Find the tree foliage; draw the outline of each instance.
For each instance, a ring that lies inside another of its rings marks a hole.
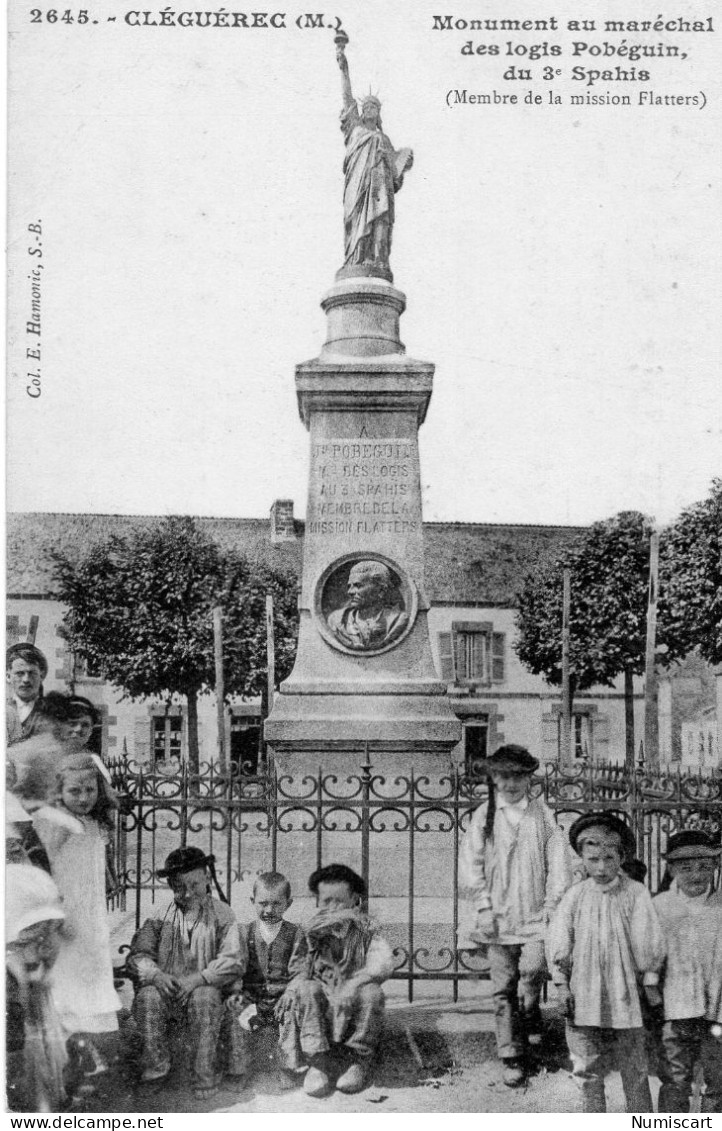
[[[519,595],[517,626],[519,633],[515,648],[522,662],[534,673],[543,675],[553,685],[561,684],[562,660],[562,568],[568,565],[571,571],[570,637],[570,669],[573,692],[583,691],[595,685],[611,686],[624,671],[639,675],[644,672],[648,594],[650,521],[638,512],[623,512],[608,520],[595,523],[575,541],[562,557],[528,576]],[[664,626],[659,624],[659,642],[664,643]]]
[[[139,527],[127,536],[115,536],[90,546],[78,562],[59,552],[53,554],[59,598],[69,607],[63,623],[69,646],[96,666],[129,698],[184,696],[189,702],[189,751],[191,762],[197,762],[196,698],[215,687],[212,611],[217,604],[223,608],[224,675],[226,695],[255,695],[261,692],[266,678],[265,596],[273,594],[277,681],[284,679],[293,665],[297,632],[296,581],[292,575],[246,560],[242,555],[222,551],[190,518],[170,517],[151,527]]]
[[[662,593],[669,636],[675,638],[677,651],[689,651],[696,646],[704,659],[713,664],[722,664],[722,479],[715,479],[708,498],[686,509],[666,532],[661,549],[661,557],[666,583]]]

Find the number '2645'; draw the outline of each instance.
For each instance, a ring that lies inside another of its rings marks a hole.
[[[76,14],[69,10],[62,11],[51,9],[44,12],[39,9],[33,9],[30,13],[32,23],[40,23],[44,21],[51,24],[59,22],[63,22],[69,24],[76,22],[80,24],[85,24],[89,22],[89,15],[87,10],[79,10]]]

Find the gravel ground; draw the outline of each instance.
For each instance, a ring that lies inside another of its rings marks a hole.
[[[438,985],[429,983],[419,989],[417,1002],[409,1006],[399,984],[389,986],[387,1028],[369,1088],[355,1097],[335,1093],[325,1099],[310,1099],[299,1089],[284,1092],[274,1068],[272,1045],[259,1041],[248,1086],[241,1093],[223,1088],[211,1100],[197,1101],[190,1088],[188,1071],[180,1064],[163,1084],[153,1090],[137,1089],[125,1065],[119,1065],[104,1079],[98,1093],[77,1104],[74,1110],[87,1112],[198,1113],[204,1112],[271,1113],[475,1112],[555,1113],[579,1111],[578,1094],[569,1074],[563,1031],[551,1005],[547,1006],[545,1040],[525,1088],[511,1090],[503,1085],[494,1049],[493,1024],[488,982],[462,986],[461,1001],[450,1003],[446,989],[440,997]],[[624,1112],[620,1076],[614,1072],[607,1081],[608,1111]],[[656,1096],[657,1082],[652,1079],[652,1093]]]

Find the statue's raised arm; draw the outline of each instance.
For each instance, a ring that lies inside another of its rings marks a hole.
[[[353,97],[350,81],[349,66],[345,54],[345,47],[348,42],[348,36],[341,28],[335,37],[336,49],[336,58],[342,74],[342,91],[344,107],[347,107],[355,101]]]
[[[346,146],[344,165],[344,204],[345,260],[338,277],[375,276],[392,281],[389,260],[394,219],[394,196],[402,186],[405,172],[413,165],[413,153],[409,148],[395,151],[388,137],[383,133],[380,114],[381,104],[378,98],[370,93],[362,99],[360,113],[352,93],[348,63],[344,52],[349,37],[340,30],[335,38],[337,59],[342,75],[343,108],[341,114],[341,126]]]

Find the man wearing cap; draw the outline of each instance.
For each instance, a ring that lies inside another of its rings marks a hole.
[[[569,831],[570,846],[581,856],[587,878],[566,892],[552,921],[547,942],[550,966],[559,1001],[568,1024],[566,1034],[573,1067],[573,1077],[581,1089],[583,1113],[606,1112],[605,1081],[615,1057],[622,1077],[627,1112],[652,1112],[639,984],[644,981],[644,993],[651,1007],[659,1001],[658,979],[665,952],[661,928],[647,889],[624,873],[621,863],[635,854],[635,837],[627,824],[611,812],[589,813],[575,821]]]
[[[671,836],[667,844],[666,859],[669,888],[656,896],[654,905],[662,925],[667,947],[667,957],[662,978],[664,1014],[659,1072],[662,1083],[658,1105],[659,1112],[688,1112],[695,1070],[700,1064],[704,1077],[702,1113],[722,1113],[722,894],[714,885],[715,871],[720,861],[721,847],[703,830],[690,829]]]
[[[48,672],[47,660],[42,652],[31,643],[17,643],[8,648],[6,654],[6,678],[9,690],[6,711],[7,746],[12,745],[35,734],[40,728],[40,714],[38,707],[43,692],[42,683]]]
[[[235,915],[227,903],[213,899],[210,893],[211,878],[223,899],[215,876],[214,859],[198,848],[189,846],[172,851],[157,876],[167,879],[175,897],[165,911],[148,918],[132,940],[128,965],[137,987],[133,1011],[140,1033],[143,1049],[142,1084],[161,1080],[171,1071],[168,1028],[185,1020],[189,1047],[193,1057],[195,1095],[200,1098],[211,1095],[218,1087],[217,1063],[224,999],[234,982],[243,975],[248,958]],[[233,1063],[233,1049],[228,1072],[242,1077],[246,1064]]]

